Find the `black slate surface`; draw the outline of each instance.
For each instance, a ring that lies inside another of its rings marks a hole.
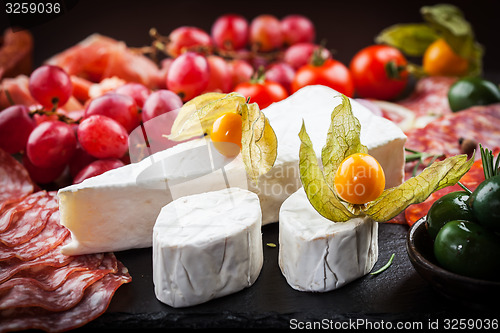
[[[381,224],[379,230],[379,259],[375,266],[374,271],[383,266],[394,252],[396,256],[391,266],[385,271],[377,275],[366,275],[339,289],[325,293],[313,293],[296,291],[288,285],[278,266],[278,247],[268,247],[267,243],[278,243],[279,224],[275,223],[263,227],[264,263],[261,273],[254,285],[242,291],[195,306],[176,309],[162,303],[155,298],[152,277],[152,248],[125,251],[115,254],[127,266],[133,278],[132,283],[119,287],[106,313],[80,329],[85,330],[101,328],[125,329],[182,328],[291,328],[309,324],[326,325],[322,328],[334,328],[342,323],[354,328],[381,328],[400,323],[408,325],[421,325],[425,328],[438,321],[440,325],[464,318],[485,318],[498,320],[500,316],[499,308],[477,304],[466,304],[443,297],[418,275],[409,261],[405,245],[408,227],[404,225]]]

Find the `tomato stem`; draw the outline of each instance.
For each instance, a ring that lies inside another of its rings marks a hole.
[[[328,58],[323,56],[323,51],[325,48],[325,44],[327,43],[323,40],[318,47],[314,50],[312,55],[311,58],[311,64],[316,67],[319,67],[323,65],[327,59]]]
[[[406,66],[402,65],[398,65],[393,59],[385,64],[385,70],[388,77],[388,78],[396,80],[401,80],[402,78],[401,73],[406,70]]]

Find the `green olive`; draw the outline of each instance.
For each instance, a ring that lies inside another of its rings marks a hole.
[[[469,204],[478,223],[487,228],[496,232],[500,232],[500,174],[483,181],[472,193],[469,200]]]
[[[456,81],[450,88],[448,94],[449,105],[452,111],[456,112],[473,106],[482,105],[487,105],[500,102],[500,90],[497,85],[490,81],[477,77],[469,77]]]
[[[452,192],[445,195],[435,201],[429,210],[427,215],[426,222],[428,232],[432,239],[434,239],[442,227],[448,222],[454,220],[463,220],[474,221],[474,215],[468,204],[469,194],[464,191],[458,191],[456,192]]]
[[[445,224],[438,233],[434,242],[434,252],[436,259],[441,266],[447,270],[465,276],[489,280],[498,280],[500,276],[500,237],[478,224],[468,221],[454,220]]]

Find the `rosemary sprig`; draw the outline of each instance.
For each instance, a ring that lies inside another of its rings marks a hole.
[[[395,256],[395,253],[393,253],[390,258],[388,262],[382,267],[376,271],[369,274],[373,275],[376,275],[386,270],[392,263]]]
[[[417,162],[414,167],[412,174],[413,177],[416,176],[419,167],[429,158],[431,158],[430,162],[426,165],[429,166],[433,163],[439,158],[445,156],[442,154],[431,154],[423,152],[420,152],[409,148],[405,148],[405,151],[412,153],[405,156],[405,161],[406,163],[411,162],[417,160]]]
[[[485,180],[500,174],[500,153],[497,157],[495,161],[495,159],[492,151],[488,149],[483,148],[481,144],[480,143],[481,160],[482,158],[483,169],[485,177]]]

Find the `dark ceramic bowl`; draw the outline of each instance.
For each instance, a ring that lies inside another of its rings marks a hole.
[[[433,252],[433,241],[427,231],[424,217],[410,227],[407,237],[407,250],[410,261],[416,270],[424,279],[430,283],[433,288],[443,295],[451,299],[466,303],[473,303],[481,305],[496,304],[500,304],[500,281],[491,281],[476,279],[453,273],[442,268],[438,265]]]

